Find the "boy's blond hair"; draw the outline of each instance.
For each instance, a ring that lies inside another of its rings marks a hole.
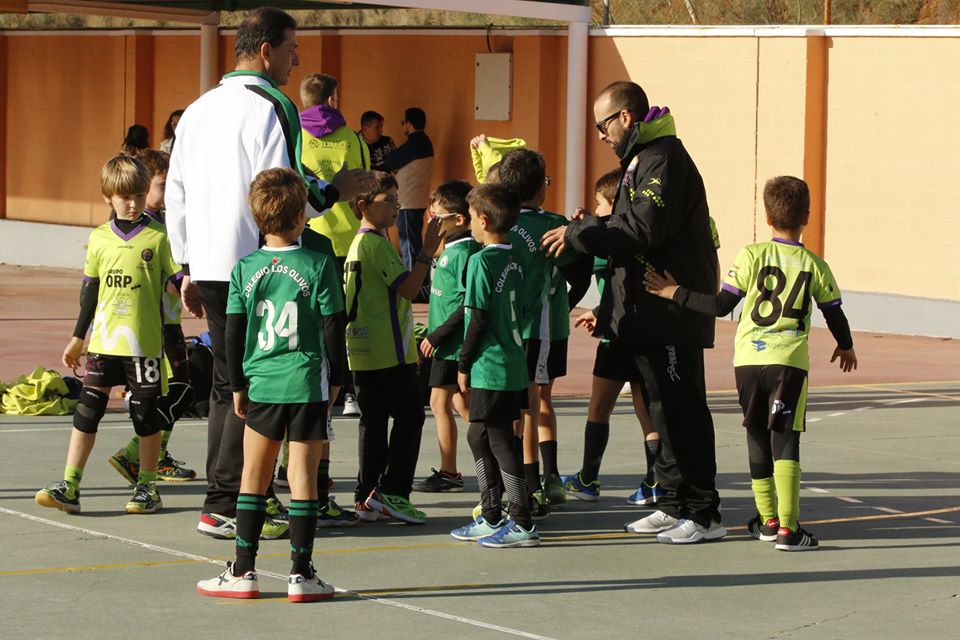
[[[149,169],[140,161],[130,156],[123,154],[118,154],[107,161],[101,170],[100,179],[102,195],[107,198],[118,196],[128,196],[149,192],[151,177]]]
[[[328,75],[317,73],[313,73],[306,76],[301,82],[300,91],[301,100],[305,109],[308,109],[324,103],[333,95],[337,88],[338,82],[336,78]]]
[[[302,177],[294,170],[287,168],[266,169],[258,174],[251,185],[248,202],[258,228],[263,235],[283,233],[295,228],[299,217],[304,212],[307,202],[307,188]]]

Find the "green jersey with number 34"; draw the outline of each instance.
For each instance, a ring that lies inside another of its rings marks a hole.
[[[471,387],[490,390],[524,390],[528,384],[525,356],[521,340],[520,321],[522,310],[521,299],[525,274],[520,257],[510,245],[492,243],[468,259],[464,302],[465,308],[465,327],[469,327],[473,309],[486,311],[488,321],[486,329],[476,350],[476,355],[471,368]]]
[[[841,304],[840,289],[827,263],[800,244],[778,238],[771,241],[746,246],[738,254],[724,281],[723,289],[745,298],[735,341],[734,366],[755,365],[784,365],[807,370],[809,366],[808,341],[813,300],[822,309]]]
[[[343,294],[336,266],[330,256],[296,246],[281,248],[263,248],[241,259],[232,270],[226,314],[245,314],[247,322],[243,369],[249,383],[248,397],[255,402],[280,404],[328,401],[329,362],[325,352],[324,330],[321,317],[334,315],[344,309]]]

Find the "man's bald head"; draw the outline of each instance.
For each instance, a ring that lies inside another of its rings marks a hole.
[[[649,101],[644,91],[638,84],[627,81],[617,81],[604,88],[597,97],[597,102],[604,98],[610,112],[625,110],[630,111],[636,120],[642,120],[649,110]]]

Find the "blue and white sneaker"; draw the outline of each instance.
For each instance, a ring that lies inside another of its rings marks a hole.
[[[480,514],[475,521],[466,526],[455,529],[450,532],[451,536],[459,540],[468,541],[475,541],[493,535],[506,525],[506,520],[502,520],[496,524],[490,525]]]
[[[664,492],[658,483],[650,484],[645,479],[636,491],[627,498],[627,502],[631,504],[644,506],[651,506],[657,504],[659,498],[663,496]]]
[[[533,547],[540,545],[540,537],[536,525],[532,525],[531,530],[526,530],[521,527],[512,520],[508,520],[506,524],[493,534],[478,540],[478,544],[485,547],[494,548]]]
[[[582,501],[595,502],[599,500],[600,492],[600,483],[596,480],[586,484],[582,482],[580,471],[575,474],[570,476],[563,476],[562,479],[565,495]]]

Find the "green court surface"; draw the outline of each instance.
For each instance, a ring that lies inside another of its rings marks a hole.
[[[478,495],[462,427],[459,460],[468,484],[463,494],[414,494],[413,501],[430,515],[423,527],[385,522],[317,533],[315,561],[321,576],[342,591],[334,600],[315,604],[289,605],[285,595],[289,542],[263,541],[259,564],[263,597],[255,602],[212,599],[194,593],[195,581],[216,575],[233,551],[232,542],[209,539],[194,532],[205,482],[160,485],[165,509],[157,515],[133,516],[121,512],[131,491],[105,461],[133,432],[124,415],[114,412],[105,419],[82,486],[83,515],[72,516],[34,504],[35,490],[60,477],[71,418],[0,416],[0,598],[5,616],[3,638],[192,638],[196,637],[451,638],[871,638],[954,638],[960,623],[960,382],[815,388],[810,393],[808,432],[802,439],[801,521],[823,544],[817,552],[785,553],[747,536],[743,524],[754,514],[739,408],[733,393],[710,394],[717,435],[718,478],[728,535],[723,541],[687,546],[662,546],[652,538],[623,533],[622,525],[648,512],[626,503],[644,468],[640,431],[624,399],[617,409],[602,473],[600,503],[567,503],[542,524],[543,546],[532,549],[494,550],[452,540],[447,531],[466,522]],[[337,418],[331,471],[342,503],[349,503],[356,469],[356,420]],[[558,400],[561,470],[570,474],[579,467],[586,399]],[[173,433],[173,455],[202,470],[207,429],[202,421],[183,421]],[[427,415],[418,476],[438,464],[432,419]]]

